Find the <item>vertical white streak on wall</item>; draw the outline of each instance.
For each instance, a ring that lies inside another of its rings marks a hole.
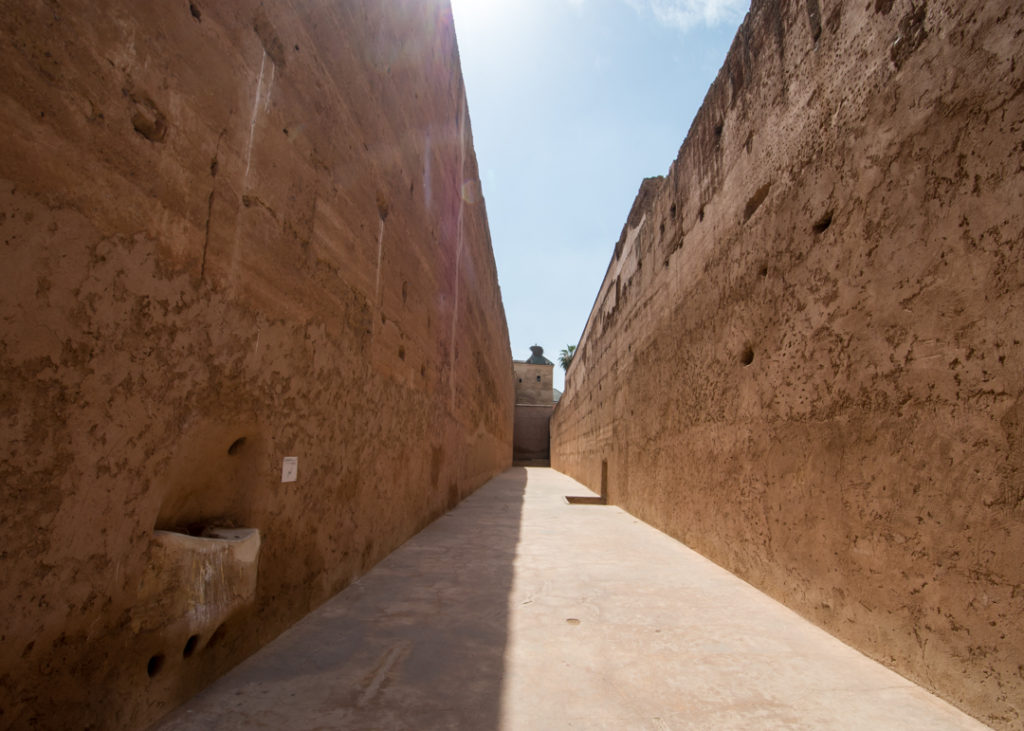
[[[260,99],[262,94],[263,83],[267,53],[263,51],[257,85],[249,127],[249,135],[246,153],[246,158],[245,179],[248,179],[250,167],[255,128],[258,116]]]
[[[267,83],[267,88],[264,97],[264,112],[268,112],[271,99],[273,85],[275,80],[276,64],[272,64],[270,77]],[[266,54],[264,54],[264,61],[266,57]]]

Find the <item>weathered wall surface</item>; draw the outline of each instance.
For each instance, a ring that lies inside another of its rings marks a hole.
[[[549,406],[553,404],[553,366],[532,364],[519,361],[513,361],[514,374],[516,379],[515,390],[515,403],[520,404],[536,404]]]
[[[608,460],[610,500],[675,536],[852,644],[999,728],[1019,727],[1024,717],[1024,399],[1024,7],[1019,2],[756,0],[667,177],[645,181],[619,242],[570,371],[570,385],[552,417],[552,465],[597,489],[602,458]]]
[[[549,426],[553,408],[552,405],[526,404],[517,404],[515,408],[513,438],[513,459],[519,461],[550,460],[550,443]]]
[[[322,2],[3,2],[0,17],[0,224],[5,280],[0,292],[0,382],[3,500],[0,506],[0,726],[137,728],[167,710],[338,590],[510,462],[514,395],[507,335],[477,172],[450,12],[446,0]],[[284,456],[298,456],[297,481],[281,482]]]

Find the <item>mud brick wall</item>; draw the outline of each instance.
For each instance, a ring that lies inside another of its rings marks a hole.
[[[849,643],[999,729],[1024,724],[1024,174],[1024,8],[1019,2],[755,0],[667,176],[645,180],[615,249],[552,420],[552,465],[598,490],[603,460],[607,460],[609,500],[693,547]]]
[[[514,416],[513,449],[513,459],[526,461],[535,460],[550,460],[550,445],[549,426],[552,413],[552,406],[535,404],[516,404]]]
[[[0,290],[0,468],[4,495],[0,504],[0,728],[134,728],[153,720],[352,581],[401,543],[510,463],[514,394],[508,340],[478,176],[450,10],[446,0],[355,0],[346,2],[51,0],[0,3],[0,229],[4,282]],[[283,482],[284,457],[297,457],[297,478]]]

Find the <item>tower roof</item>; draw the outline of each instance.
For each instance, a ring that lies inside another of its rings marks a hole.
[[[537,365],[555,365],[543,356],[543,348],[537,344],[530,347],[532,355],[525,361],[525,363]]]

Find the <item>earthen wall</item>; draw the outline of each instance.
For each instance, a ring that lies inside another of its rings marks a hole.
[[[0,4],[0,237],[5,285],[0,288],[0,470],[4,492],[0,510],[0,728],[134,728],[146,724],[283,630],[510,463],[514,394],[507,334],[479,182],[450,10],[446,0],[319,2],[71,0]]]
[[[552,413],[552,405],[528,404],[516,404],[515,408],[513,438],[513,459],[517,461],[545,461],[550,459],[550,446],[549,425]]]
[[[535,404],[551,406],[553,402],[553,365],[542,365],[513,361],[513,367],[516,380],[515,389],[515,399],[517,404]]]
[[[551,424],[553,466],[597,489],[607,460],[609,500],[676,537],[853,645],[996,727],[1018,727],[1024,719],[1024,399],[1024,7],[1018,2],[755,0],[667,176],[645,180],[617,244]]]

